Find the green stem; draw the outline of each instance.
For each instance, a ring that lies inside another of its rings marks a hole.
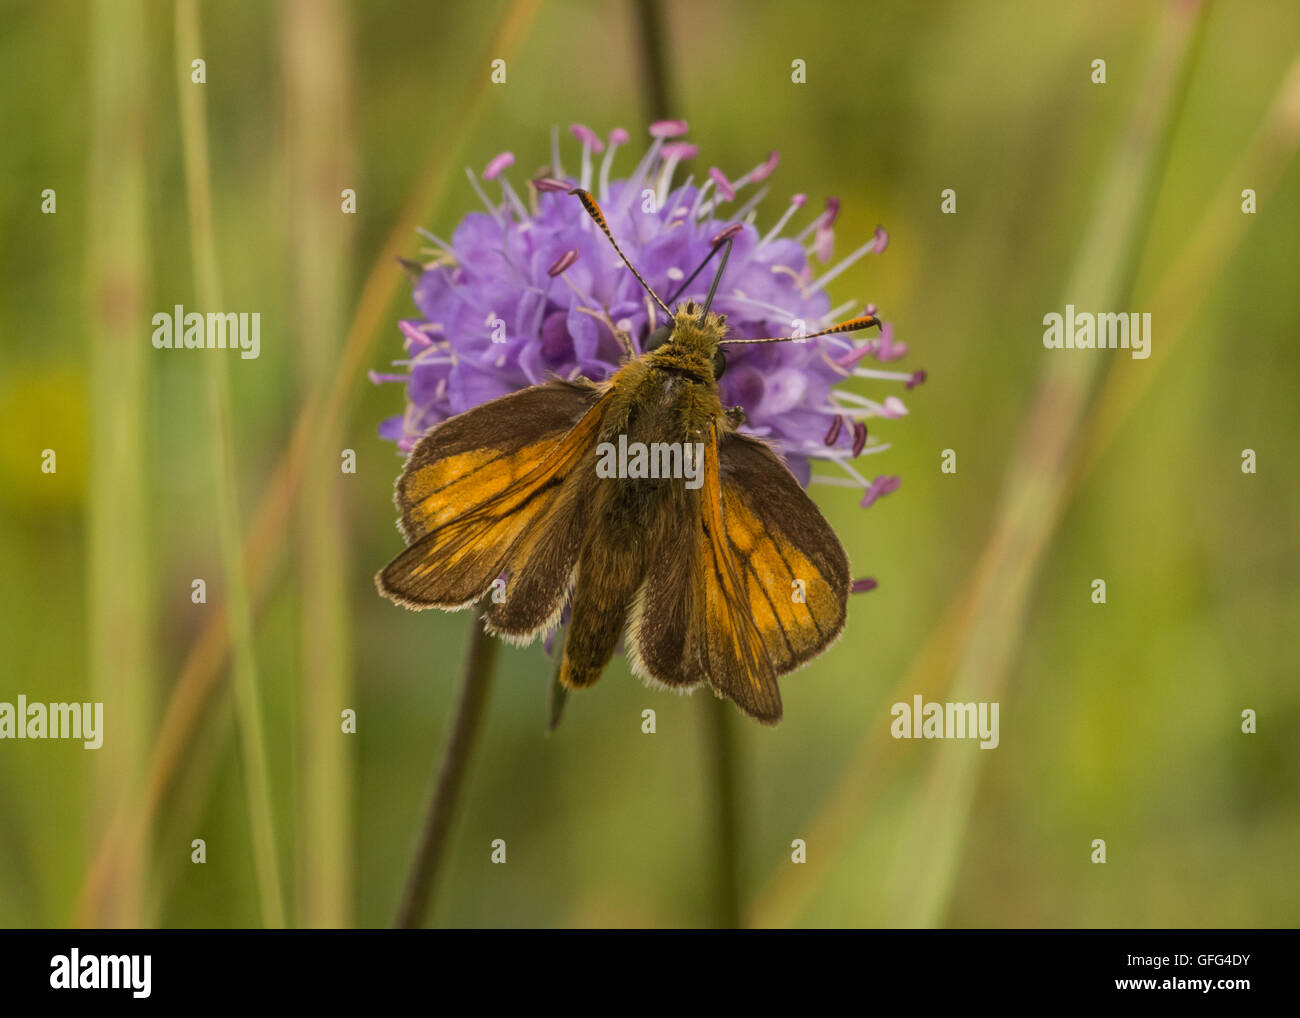
[[[639,41],[642,51],[641,67],[643,87],[643,99],[648,121],[654,121],[681,115],[673,106],[665,48],[663,22],[659,3],[655,0],[636,0],[635,6]]]
[[[107,740],[97,769],[92,813],[95,828],[104,830],[146,772],[157,691],[152,597],[149,453],[149,363],[137,333],[150,297],[144,127],[148,120],[147,99],[153,88],[144,59],[154,41],[140,3],[103,1],[95,5],[92,56],[93,93],[87,206],[91,321],[87,330],[91,380],[90,483],[87,506],[89,671],[91,699],[107,702],[113,714],[114,738]],[[124,856],[113,880],[113,898],[92,923],[120,927],[148,926],[153,919],[143,900],[151,866],[148,839],[140,839],[136,851]]]
[[[706,730],[706,751],[713,791],[712,813],[714,846],[714,927],[733,929],[741,926],[738,872],[739,846],[738,812],[732,707],[727,701],[709,696],[704,712],[704,722]]]
[[[297,925],[340,929],[351,924],[353,887],[354,765],[350,739],[340,731],[339,715],[353,700],[347,584],[349,546],[343,512],[343,487],[348,478],[337,466],[340,449],[345,445],[342,420],[334,417],[315,430],[298,497],[301,624],[296,767],[297,809]],[[285,158],[290,184],[284,205],[292,238],[288,245],[294,276],[294,316],[301,351],[297,357],[304,403],[327,387],[341,353],[345,317],[344,296],[349,290],[350,216],[339,214],[338,189],[350,180],[349,21],[338,0],[288,0],[283,6],[281,41],[286,110]]]
[[[499,642],[484,631],[481,612],[475,610],[463,677],[451,727],[437,772],[432,794],[398,912],[393,924],[395,928],[418,928],[432,910],[437,878],[447,855],[447,837],[486,710]]]

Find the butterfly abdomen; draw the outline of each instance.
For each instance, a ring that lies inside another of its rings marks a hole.
[[[650,557],[684,536],[691,518],[689,505],[702,480],[702,464],[696,461],[698,438],[709,407],[718,403],[711,380],[701,384],[671,370],[653,368],[640,372],[627,401],[608,414],[600,437],[610,450],[619,449],[619,475],[596,479],[587,513],[588,525],[578,568],[561,680],[568,686],[592,685],[611,659],[626,628],[628,616],[652,566]],[[632,455],[642,456],[640,469],[626,470]],[[655,476],[647,476],[646,464]]]
[[[566,686],[585,686],[595,683],[614,654],[627,619],[628,613],[646,570],[646,535],[638,532],[619,508],[619,502],[627,503],[628,491],[618,484],[597,486],[591,508],[593,519],[606,519],[607,525],[589,527],[578,559],[577,576],[568,635],[564,642],[564,662],[560,672],[560,682]]]

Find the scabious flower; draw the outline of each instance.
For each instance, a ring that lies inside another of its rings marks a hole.
[[[733,236],[733,249],[713,306],[737,338],[809,334],[858,313],[878,313],[851,300],[833,308],[826,287],[863,256],[884,252],[889,237],[882,228],[832,266],[839,199],[830,198],[822,212],[809,216],[806,195],[795,194],[778,220],[764,231],[755,216],[778,162],[777,152],[734,180],[715,166],[699,181],[692,175],[676,182],[680,163],[697,157],[697,147],[683,140],[685,121],[660,121],[651,126],[651,143],[627,178],[612,179],[616,155],[629,141],[628,132],[616,128],[605,140],[581,124],[570,128],[581,149],[579,169],[571,175],[562,166],[558,131],[552,133],[552,162],[520,191],[510,184],[511,152],[493,158],[479,178],[466,171],[486,211],[467,214],[447,241],[426,233],[433,247],[412,290],[419,316],[398,322],[407,352],[394,374],[372,373],[372,380],[406,385],[406,411],[382,423],[380,433],[406,452],[436,423],[481,403],[556,376],[601,381],[614,374],[626,352],[614,329],[627,333],[639,352],[663,317],[568,190],[578,185],[596,195],[617,241],[654,288],[668,303],[721,237]],[[842,383],[855,376],[909,390],[925,379],[924,371],[898,372],[864,365],[898,360],[908,353],[887,321],[878,337],[864,339],[840,335],[799,342],[727,346],[727,368],[718,384],[723,405],[744,408],[743,431],[763,438],[779,451],[803,486],[814,480],[857,487],[864,507],[899,487],[898,477],[882,475],[869,480],[859,461],[889,448],[868,432],[867,419],[903,417],[908,409],[895,390],[877,400],[847,389]],[[677,299],[703,301],[713,274],[711,264]],[[826,461],[832,470],[812,475],[811,461]]]

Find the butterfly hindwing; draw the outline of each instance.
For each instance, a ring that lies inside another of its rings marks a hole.
[[[649,680],[680,688],[708,682],[715,690],[733,700],[744,712],[767,724],[780,720],[782,709],[776,675],[746,600],[744,579],[727,538],[716,426],[709,424],[704,449],[703,486],[687,496],[690,512],[684,513],[675,540],[659,551],[652,561],[629,622],[633,668]]]
[[[777,673],[788,673],[822,652],[842,633],[851,581],[848,559],[833,529],[776,453],[762,441],[732,432],[723,438],[719,450],[723,517],[729,544],[742,579],[746,602]]]
[[[716,429],[711,425],[704,472],[702,537],[700,544],[703,577],[704,609],[699,639],[701,660],[707,668],[710,683],[749,715],[765,723],[774,724],[782,717],[782,705],[774,667],[754,616],[746,576],[737,563],[729,537],[726,516],[726,488],[722,479],[721,450]]]
[[[728,432],[706,446],[705,482],[693,515],[686,513],[680,540],[656,557],[637,600],[631,626],[634,668],[650,680],[681,687],[707,681],[753,717],[771,724],[780,719],[782,707],[776,676],[796,668],[828,646],[842,630],[849,587],[849,564],[837,537],[787,468],[766,444],[746,436]]]

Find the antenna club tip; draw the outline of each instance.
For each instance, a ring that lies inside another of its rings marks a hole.
[[[844,322],[828,330],[823,334],[829,334],[858,331],[872,327],[883,328],[881,320],[876,314],[867,313]]]

